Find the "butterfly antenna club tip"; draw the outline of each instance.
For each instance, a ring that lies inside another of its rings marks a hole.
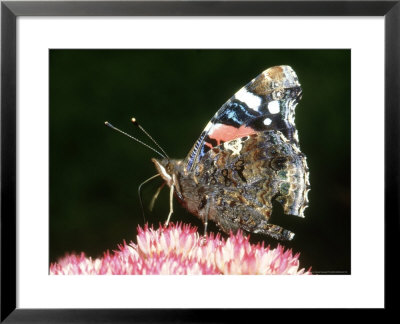
[[[107,121],[105,121],[104,124],[109,127],[113,129],[116,129],[117,131],[116,126],[115,128],[112,124]]]

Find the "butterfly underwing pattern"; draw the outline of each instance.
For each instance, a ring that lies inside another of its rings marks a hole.
[[[302,90],[296,74],[290,66],[275,66],[264,71],[232,96],[216,113],[208,123],[186,158],[182,160],[164,159],[152,159],[158,172],[170,187],[171,207],[173,194],[188,211],[201,219],[206,227],[209,219],[214,221],[222,231],[229,233],[240,229],[250,233],[262,233],[279,240],[292,240],[295,233],[269,222],[272,212],[272,201],[276,200],[282,205],[285,214],[304,217],[304,210],[308,207],[309,174],[305,155],[300,151],[298,134],[295,124],[295,108],[301,98]]]

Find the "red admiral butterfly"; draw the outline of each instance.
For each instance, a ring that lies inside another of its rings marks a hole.
[[[275,66],[266,70],[241,89],[222,106],[207,125],[186,158],[182,160],[170,159],[161,148],[163,159],[152,159],[159,174],[151,178],[161,175],[170,189],[170,211],[166,224],[169,222],[173,209],[173,194],[187,210],[201,219],[205,225],[206,232],[208,220],[214,221],[222,231],[227,233],[241,229],[247,232],[265,234],[280,240],[291,240],[295,234],[279,226],[269,223],[272,211],[272,203],[274,199],[282,204],[285,214],[304,217],[304,210],[308,206],[309,176],[305,155],[300,151],[298,136],[294,121],[296,105],[301,98],[302,91],[296,73],[288,66]],[[151,138],[137,122],[132,120]]]

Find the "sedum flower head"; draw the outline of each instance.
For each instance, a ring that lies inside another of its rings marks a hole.
[[[205,239],[197,234],[197,228],[180,224],[175,225],[171,223],[168,227],[160,227],[156,230],[145,225],[144,229],[138,226],[137,244],[124,242],[111,255],[108,251],[100,258],[92,259],[83,253],[79,255],[73,254],[67,255],[56,263],[50,264],[50,274],[55,275],[84,274],[111,274],[115,275],[154,274],[172,274],[176,275],[191,274],[246,274],[250,275],[259,274],[311,274],[311,270],[299,269],[299,253],[293,255],[291,250],[286,250],[279,244],[274,250],[259,243],[257,245],[249,243],[249,237],[243,236],[241,231],[230,235],[226,240],[219,235],[210,234]]]

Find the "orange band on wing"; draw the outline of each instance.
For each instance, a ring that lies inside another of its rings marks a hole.
[[[224,125],[218,125],[213,132],[209,134],[209,137],[217,141],[217,145],[221,145],[221,141],[225,142],[230,141],[234,139],[243,137],[252,134],[256,133],[256,131],[250,127],[243,126],[243,125],[238,128],[232,126]]]

